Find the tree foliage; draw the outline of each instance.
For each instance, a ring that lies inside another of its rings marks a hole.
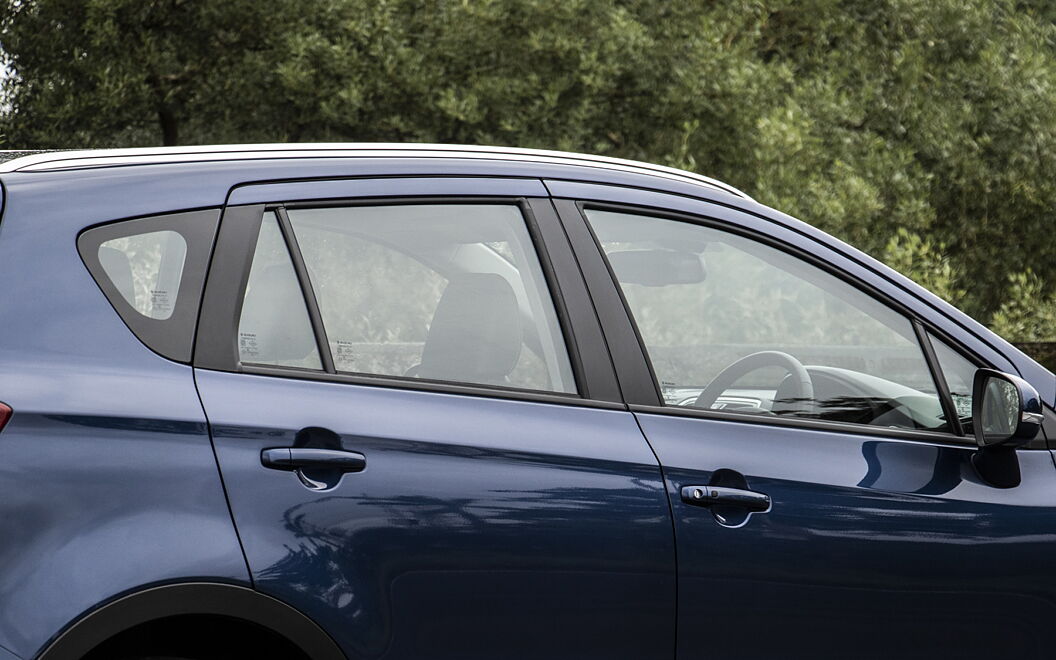
[[[936,244],[900,226],[884,248],[881,258],[886,264],[915,281],[928,283],[929,289],[940,297],[955,304],[961,302],[965,297],[965,291],[958,286],[958,274],[951,263],[945,244]]]
[[[1056,14],[1048,3],[1006,0],[747,0],[679,3],[652,0],[11,0],[0,13],[0,46],[10,62],[2,130],[8,148],[104,146],[255,141],[385,140],[496,144],[576,150],[641,159],[692,169],[727,180],[767,204],[780,208],[891,262],[984,321],[1006,319],[1010,306],[1055,305],[1049,292],[1056,283],[1056,73]],[[1048,323],[1001,325],[1016,339],[1056,338]]]

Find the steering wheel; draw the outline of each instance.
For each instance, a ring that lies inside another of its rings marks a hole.
[[[790,373],[788,393],[788,411],[794,414],[808,414],[814,411],[814,387],[810,376],[802,363],[790,354],[778,351],[761,351],[744,357],[727,366],[710,382],[697,398],[694,407],[710,409],[720,396],[740,378],[749,373],[764,367],[782,367]]]

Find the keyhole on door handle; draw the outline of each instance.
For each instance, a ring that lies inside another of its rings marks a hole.
[[[338,434],[328,429],[320,427],[306,427],[296,433],[294,447],[299,448],[311,448],[337,450],[342,449],[341,439]],[[304,486],[314,490],[326,490],[336,487],[339,483],[343,474],[342,470],[323,468],[304,468],[296,470],[296,474]]]
[[[765,494],[751,490],[744,476],[735,470],[721,469],[714,472],[707,486],[685,486],[680,490],[683,501],[694,506],[707,507],[718,524],[728,527],[739,527],[747,523],[752,513],[764,513],[770,511],[771,499]]]

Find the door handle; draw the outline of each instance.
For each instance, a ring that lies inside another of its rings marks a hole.
[[[366,466],[366,460],[364,454],[349,451],[315,448],[295,447],[291,448],[271,448],[263,449],[261,453],[261,462],[264,466],[269,468],[289,471],[311,469],[322,469],[343,472],[359,472],[364,470]]]
[[[681,497],[683,501],[691,505],[707,507],[713,505],[723,505],[740,507],[752,512],[764,512],[769,510],[771,503],[770,497],[765,494],[745,489],[714,486],[686,486],[681,489]]]

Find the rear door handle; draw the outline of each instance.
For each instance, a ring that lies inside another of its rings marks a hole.
[[[316,469],[336,470],[342,472],[360,472],[366,468],[366,460],[363,454],[350,451],[315,448],[296,447],[292,448],[264,448],[261,453],[261,463],[268,468],[291,471],[295,470]]]
[[[729,505],[741,507],[751,512],[764,512],[769,510],[772,501],[768,495],[750,490],[734,488],[713,486],[686,486],[681,489],[681,497],[684,502],[693,505],[707,507],[713,505]]]

